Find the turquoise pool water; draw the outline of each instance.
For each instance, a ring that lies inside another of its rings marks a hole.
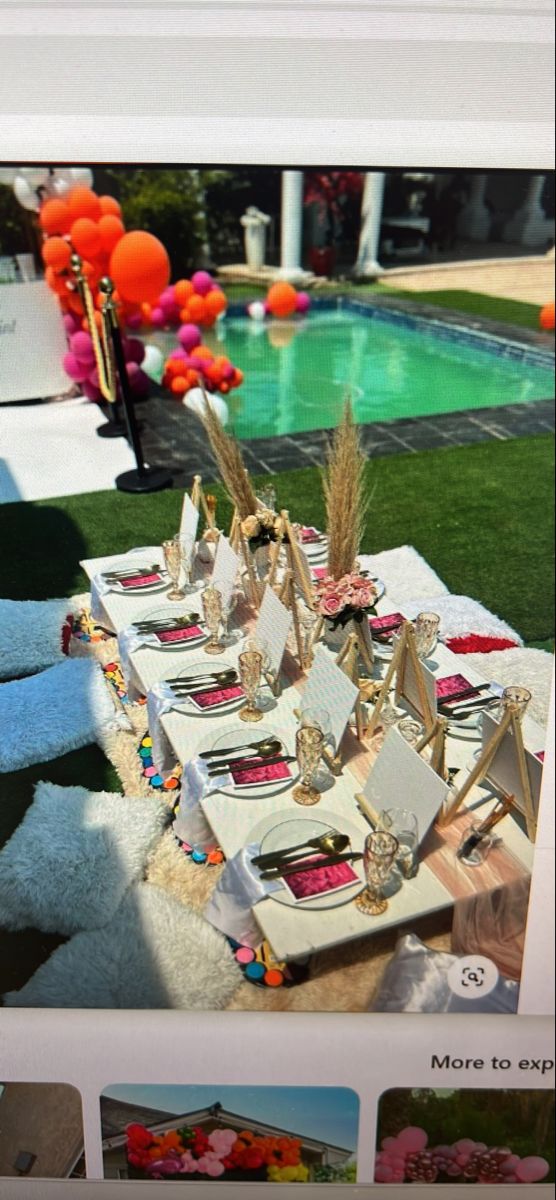
[[[205,338],[240,367],[246,376],[242,387],[228,395],[231,427],[239,438],[267,437],[336,426],[346,393],[351,394],[356,420],[362,423],[431,415],[548,398],[554,394],[554,375],[549,366],[505,357],[453,337],[447,339],[423,327],[416,329],[343,311],[312,312],[304,322],[255,323],[246,317],[229,316],[218,325],[218,332]]]

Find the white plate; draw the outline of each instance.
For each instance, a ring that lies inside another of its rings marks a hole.
[[[285,740],[283,734],[278,730],[256,722],[251,723],[238,721],[235,725],[220,730],[217,737],[213,736],[202,743],[196,752],[218,749],[222,747],[234,747],[268,738],[280,739],[283,753],[290,756],[293,752],[289,741]],[[299,776],[299,769],[295,761],[288,764],[291,776],[272,783],[266,782],[255,785],[238,786],[233,783],[220,789],[222,793],[236,798],[259,799],[278,794],[292,787]],[[224,752],[223,759],[227,756]]]
[[[154,593],[166,590],[169,585],[169,577],[161,561],[162,557],[161,550],[158,555],[161,579],[160,581],[147,586],[135,587],[131,586],[125,587],[115,581],[110,583],[111,590],[121,595],[131,595],[135,597],[139,595]],[[134,556],[138,553],[143,560],[143,552],[134,551],[125,559],[112,564],[105,569],[106,573],[121,572],[128,570],[132,571],[135,569]],[[101,577],[104,577],[104,572],[101,572]],[[140,565],[151,565],[142,563]]]
[[[175,710],[190,716],[209,717],[218,716],[232,711],[245,704],[245,697],[242,693],[238,698],[206,708],[197,707],[191,698],[180,700],[176,699]],[[231,669],[236,669],[234,664],[219,658],[216,663],[216,656],[210,661],[208,656],[203,660],[196,660],[190,664],[179,673],[178,677],[185,680],[189,677],[202,674],[208,676],[207,683],[209,687],[214,682],[209,676],[216,671]],[[199,692],[203,686],[199,685]]]
[[[163,608],[157,608],[141,614],[140,621],[162,620],[174,617],[189,611],[197,611],[197,605],[193,610],[192,605],[195,599],[187,595],[184,600],[169,603]],[[197,623],[202,631],[201,635],[182,642],[159,642],[153,649],[165,652],[173,651],[175,653],[189,650],[200,645],[208,640],[209,634],[201,618]],[[219,656],[211,656],[211,664],[220,661]]]
[[[245,843],[260,843],[260,853],[266,853],[300,843],[305,839],[316,837],[331,830],[336,830],[348,834],[351,840],[350,849],[356,852],[363,852],[366,831],[360,828],[342,815],[321,809],[319,804],[313,812],[301,811],[293,816],[291,810],[284,810],[262,819],[249,834]],[[358,881],[341,890],[302,901],[297,901],[287,887],[272,893],[269,899],[295,909],[312,911],[333,908],[349,903],[359,894],[365,885],[363,861],[359,860],[350,864],[358,877]]]

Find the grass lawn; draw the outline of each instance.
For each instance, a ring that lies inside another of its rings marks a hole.
[[[372,300],[373,296],[385,295],[419,303],[434,305],[474,316],[481,317],[535,330],[539,329],[539,306],[527,303],[464,290],[410,291],[398,289],[382,283],[331,282],[321,286],[313,293],[316,298],[334,295],[342,295]],[[246,284],[225,284],[225,290],[230,302],[246,302],[266,295],[267,288]]]
[[[408,543],[414,545],[453,593],[473,596],[516,628],[528,643],[550,648],[554,630],[553,591],[552,485],[553,437],[546,435],[375,459],[367,464],[367,480],[371,501],[362,548],[371,553]],[[127,551],[132,545],[156,544],[178,528],[182,496],[177,490],[141,497],[114,491],[9,505],[4,530],[2,595],[13,599],[45,599],[89,590],[87,580],[78,559]],[[53,762],[1,777],[0,846],[11,835],[31,802],[35,781],[44,778],[62,784],[81,784],[95,790],[120,790],[118,777],[98,747],[90,747]],[[0,933],[0,993],[21,985],[62,939],[30,930],[16,934]],[[278,505],[289,509],[292,517],[323,527],[324,505],[318,469],[284,472],[276,478]],[[218,521],[226,528],[232,512],[218,484],[210,487],[219,496]]]

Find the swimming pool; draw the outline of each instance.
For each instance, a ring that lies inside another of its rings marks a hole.
[[[219,325],[211,341],[218,339],[220,353],[225,353],[246,375],[243,385],[227,396],[231,427],[239,438],[268,437],[336,426],[345,395],[350,393],[357,423],[385,421],[550,398],[554,393],[554,371],[550,354],[451,325],[353,302],[320,310],[317,306],[304,321],[258,323],[232,312]]]

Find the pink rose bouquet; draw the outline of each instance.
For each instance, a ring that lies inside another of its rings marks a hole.
[[[328,576],[318,582],[315,586],[315,608],[317,613],[329,621],[334,629],[345,625],[351,620],[362,621],[365,614],[373,613],[377,593],[373,582],[365,576],[353,573],[344,576],[338,581]]]

